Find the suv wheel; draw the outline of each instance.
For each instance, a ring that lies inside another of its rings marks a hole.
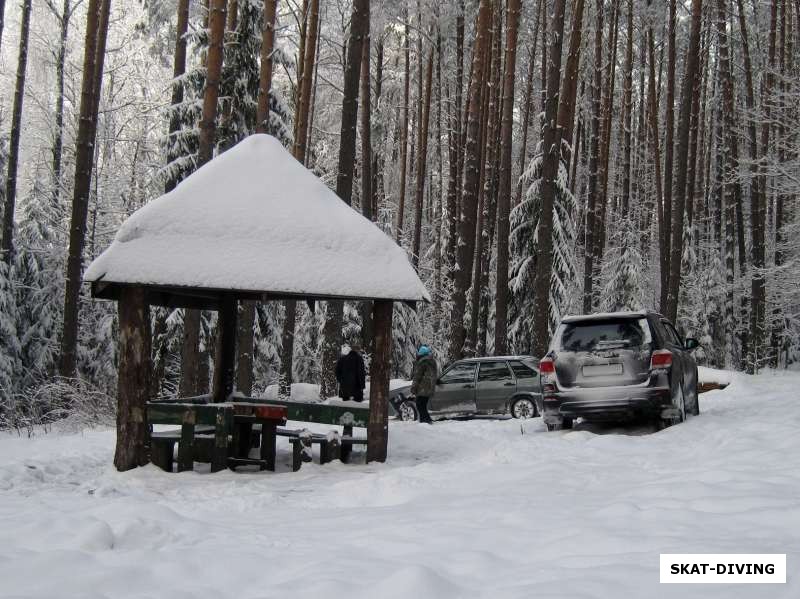
[[[532,418],[538,415],[535,404],[530,398],[519,398],[512,403],[510,411],[513,417],[519,419],[527,419]]]
[[[691,412],[693,416],[698,416],[700,413],[699,404],[699,400],[698,383],[697,385],[698,377],[696,373],[695,378],[695,382],[693,392],[693,397],[692,410]]]
[[[677,417],[667,418],[659,418],[657,424],[657,429],[662,430],[677,423],[678,424],[686,420],[686,413],[685,398],[683,390],[683,383],[679,381],[677,393],[673,397],[672,403],[674,408],[678,408],[679,414]]]
[[[419,419],[419,414],[416,405],[413,401],[409,400],[405,400],[399,405],[398,410],[398,416],[401,421],[415,421]]]

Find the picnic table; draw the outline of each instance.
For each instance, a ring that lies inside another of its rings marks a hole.
[[[369,418],[369,407],[357,405],[341,405],[239,397],[223,403],[211,403],[211,395],[171,400],[148,401],[148,421],[151,426],[151,461],[166,471],[172,471],[175,444],[178,443],[178,471],[191,470],[195,461],[210,462],[212,472],[244,465],[257,465],[261,469],[275,471],[276,442],[277,436],[288,437],[293,447],[292,470],[299,470],[302,461],[312,460],[312,445],[319,445],[319,462],[323,464],[335,459],[347,462],[354,445],[366,445],[367,439],[353,436],[353,427],[367,428]],[[342,426],[342,433],[313,434],[305,429],[295,430],[282,428],[288,420]],[[260,454],[258,458],[249,458],[255,432],[259,433]],[[181,425],[181,429],[152,433],[153,424]]]

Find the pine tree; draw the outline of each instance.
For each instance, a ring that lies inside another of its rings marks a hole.
[[[19,368],[20,346],[16,327],[17,315],[17,309],[13,285],[10,276],[10,270],[6,262],[0,259],[0,395],[5,399],[16,391],[17,387],[16,374]]]
[[[540,143],[539,152],[522,176],[527,189],[525,197],[512,211],[510,216],[511,298],[509,331],[513,350],[520,353],[533,353],[536,349],[534,343],[537,330],[533,315],[534,293],[534,283],[540,251],[539,233],[541,229],[542,198],[541,194],[543,157]],[[575,284],[576,269],[574,249],[576,234],[574,221],[576,210],[575,200],[567,184],[567,168],[563,161],[559,161],[559,169],[555,184],[555,200],[553,205],[552,228],[553,268],[550,278],[548,303],[549,311],[545,327],[551,332],[567,308],[566,304],[573,295],[572,290]]]
[[[53,373],[57,356],[56,333],[61,317],[59,304],[63,286],[63,251],[55,234],[55,225],[61,220],[47,188],[48,174],[40,167],[36,172],[32,191],[22,208],[22,217],[17,237],[17,249],[13,270],[13,276],[17,306],[16,327],[19,335],[21,368],[18,384],[20,390],[28,388],[40,382]]]
[[[644,296],[644,286],[645,265],[640,250],[639,235],[630,219],[624,219],[620,227],[616,229],[606,254],[601,273],[601,278],[605,283],[602,289],[599,310],[606,312],[640,310],[646,307]]]

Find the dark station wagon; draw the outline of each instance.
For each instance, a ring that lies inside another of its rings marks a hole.
[[[540,399],[540,385],[537,359],[530,356],[496,356],[490,357],[462,359],[451,364],[442,372],[437,382],[436,391],[429,404],[429,410],[433,416],[457,416],[510,414],[516,418],[530,418],[538,415],[537,403]],[[417,408],[408,386],[391,390],[389,400],[399,419],[409,421],[418,419]]]

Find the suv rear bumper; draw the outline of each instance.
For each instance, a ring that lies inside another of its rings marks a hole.
[[[625,420],[640,417],[655,417],[662,414],[664,410],[672,407],[671,393],[669,387],[641,387],[631,388],[610,387],[606,388],[584,389],[574,391],[550,393],[543,398],[543,408],[542,413],[544,422],[548,424],[560,424],[564,418],[575,418],[580,417],[597,420]]]

